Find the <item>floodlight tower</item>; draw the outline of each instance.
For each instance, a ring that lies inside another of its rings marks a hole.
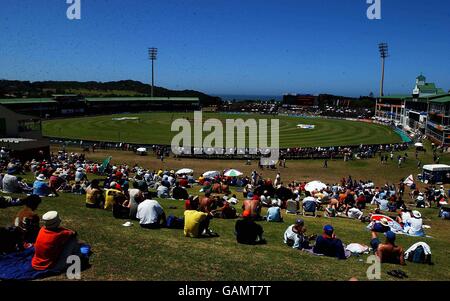
[[[380,43],[379,46],[380,55],[382,60],[382,72],[381,76],[380,93],[380,97],[384,96],[384,85],[385,67],[385,59],[389,56],[388,53],[388,44],[386,43]]]
[[[157,59],[157,55],[158,49],[154,47],[148,49],[149,59],[151,60],[152,64],[152,76],[151,93],[151,97],[154,97],[154,61]]]

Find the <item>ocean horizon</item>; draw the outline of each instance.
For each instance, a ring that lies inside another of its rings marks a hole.
[[[212,95],[222,98],[222,100],[228,101],[232,101],[234,100],[238,101],[253,100],[257,100],[264,101],[273,100],[281,101],[283,96],[281,95],[240,95],[224,94],[220,94],[218,95]]]

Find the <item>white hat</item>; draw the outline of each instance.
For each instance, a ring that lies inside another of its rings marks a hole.
[[[110,188],[115,188],[117,184],[118,183],[114,181],[110,183]]]
[[[422,196],[418,196],[417,200],[419,201],[423,201],[424,199],[424,197]]]
[[[45,213],[42,218],[44,222],[45,227],[48,228],[58,228],[61,222],[61,219],[60,219],[57,211],[48,211],[50,212]]]
[[[81,167],[77,168],[78,173],[79,172],[82,172],[84,170],[82,169],[84,168]]]
[[[47,178],[43,175],[45,174],[41,174],[37,177],[35,178],[39,181],[43,181]]]
[[[381,217],[380,222],[382,225],[387,227],[388,226],[389,226],[388,220],[386,218],[382,218]]]
[[[414,217],[420,219],[422,216],[420,212],[416,210],[412,212],[413,216]]]

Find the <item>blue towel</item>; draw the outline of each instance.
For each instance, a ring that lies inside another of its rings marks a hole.
[[[34,246],[21,252],[17,252],[9,254],[4,256],[0,256],[0,280],[15,280],[22,281],[39,279],[56,275],[60,273],[54,270],[38,271],[33,269],[31,265],[32,258],[34,254]]]

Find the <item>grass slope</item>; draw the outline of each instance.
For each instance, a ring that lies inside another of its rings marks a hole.
[[[77,230],[81,239],[91,244],[95,253],[91,259],[92,267],[81,275],[83,280],[347,280],[351,277],[356,277],[362,280],[366,280],[367,256],[353,257],[345,261],[340,261],[331,258],[317,257],[294,250],[284,245],[282,239],[285,229],[294,222],[296,216],[285,216],[285,223],[279,224],[262,222],[268,244],[263,246],[245,246],[237,244],[233,234],[235,221],[214,219],[211,224],[212,229],[220,234],[220,238],[204,239],[196,239],[184,238],[182,230],[142,230],[135,221],[133,227],[127,228],[120,225],[125,221],[113,219],[111,212],[84,208],[84,196],[66,194],[58,198],[49,198],[44,200],[38,212],[41,215],[49,210],[58,210],[62,216],[64,226]],[[295,179],[300,181],[318,179],[332,183],[350,174],[356,179],[372,179],[378,184],[398,182],[400,178],[417,173],[414,160],[409,160],[405,166],[399,169],[394,162],[382,167],[376,158],[372,160],[347,162],[331,161],[329,170],[321,169],[321,161],[312,161],[288,162],[288,168],[281,170],[282,179],[286,182]],[[450,280],[450,234],[448,221],[443,221],[437,218],[437,209],[422,209],[425,224],[432,226],[426,233],[434,238],[414,238],[403,236],[398,236],[398,244],[407,247],[418,241],[425,241],[430,245],[433,253],[434,266],[411,264],[403,268],[412,280]],[[111,152],[115,164],[126,162],[130,164],[137,162],[148,168],[170,168],[193,167],[197,174],[208,169],[223,169],[232,165],[242,170],[256,166],[245,167],[243,162],[195,160],[169,160],[161,162],[152,157],[137,157],[130,153],[120,152]],[[361,222],[339,218],[335,219],[321,218],[306,218],[308,233],[321,233],[322,226],[330,222],[335,228],[338,236],[347,244],[354,242],[368,244],[370,235]],[[182,202],[170,200],[159,200],[168,214],[183,216]],[[0,209],[0,225],[11,224],[15,215],[19,208]],[[382,280],[396,280],[385,273],[399,266],[382,265]],[[421,154],[420,159],[425,163],[429,163],[431,154],[430,150],[425,154]],[[105,153],[88,154],[89,159],[103,158]],[[263,171],[265,177],[274,177],[275,171]],[[443,155],[441,162],[449,163],[449,155]],[[198,193],[198,188],[193,188],[190,193]],[[64,275],[53,279],[65,280]],[[409,157],[413,157],[413,152],[409,151]],[[174,205],[178,209],[168,209]],[[69,151],[80,151],[74,148]]]

